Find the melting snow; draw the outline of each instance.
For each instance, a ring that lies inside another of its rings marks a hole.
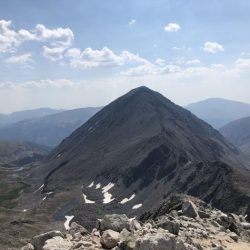
[[[95,201],[92,201],[86,198],[88,197],[84,194],[83,195],[84,201],[85,203],[89,203],[90,204],[95,203]]]
[[[43,197],[42,201],[43,199],[43,201],[46,200],[47,197],[45,197],[47,196]]]
[[[26,212],[27,210],[28,209],[23,209],[23,212]]]
[[[65,216],[66,220],[64,224],[65,229],[67,230],[71,229],[70,228],[69,224],[70,222],[74,217],[73,214],[72,216]]]
[[[90,182],[92,183],[88,186],[90,188],[94,186],[94,182]]]
[[[132,200],[135,196],[135,194],[133,194],[133,196],[132,194],[130,198],[124,198],[121,202],[120,200],[120,204],[124,204]]]
[[[132,221],[136,219],[136,216],[132,218],[129,218],[129,221]]]
[[[105,192],[104,195],[103,203],[105,204],[109,203],[115,199],[113,198],[112,200],[112,194],[108,192]]]
[[[96,189],[100,189],[101,187],[101,185],[102,184],[98,183],[95,188]]]
[[[135,205],[131,208],[133,209],[137,209],[141,207],[142,205],[143,204],[139,204]]]
[[[115,184],[110,182],[110,183],[102,188],[102,193],[106,193],[107,192],[112,188],[113,188]]]
[[[38,190],[40,191],[44,188],[44,184],[42,184],[39,188]]]

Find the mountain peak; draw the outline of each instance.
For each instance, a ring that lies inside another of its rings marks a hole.
[[[155,92],[149,88],[145,86],[141,86],[136,88],[135,88],[130,91],[129,93],[133,93],[144,92]]]

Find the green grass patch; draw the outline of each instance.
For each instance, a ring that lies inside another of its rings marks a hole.
[[[8,182],[4,179],[0,179],[0,207],[2,207],[10,209],[15,208],[15,207],[17,204],[17,199],[20,195],[21,191],[25,188],[24,184],[17,181],[18,182]]]

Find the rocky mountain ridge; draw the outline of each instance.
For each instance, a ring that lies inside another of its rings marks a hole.
[[[56,231],[52,231],[38,235],[33,237],[32,241],[22,248],[22,250],[71,250],[75,249],[80,250],[99,250],[103,249],[124,250],[201,250],[209,249],[216,250],[224,250],[228,249],[235,250],[246,250],[250,248],[250,223],[245,222],[245,215],[226,214],[195,198],[184,195],[175,195],[155,209],[144,214],[139,219],[133,218],[129,219],[125,214],[121,215],[115,214],[105,215],[103,219],[97,219],[95,228],[89,231],[82,226],[73,221],[65,221],[65,232]]]

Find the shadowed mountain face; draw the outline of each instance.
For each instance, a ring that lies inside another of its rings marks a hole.
[[[176,105],[158,93],[144,87],[140,87],[119,98],[104,108],[66,139],[49,155],[48,162],[38,170],[35,174],[40,176],[41,180],[44,184],[43,193],[54,192],[54,196],[46,200],[45,207],[50,207],[50,212],[59,218],[66,214],[73,214],[79,222],[91,224],[97,217],[108,211],[117,212],[125,212],[132,216],[147,210],[175,192],[182,192],[199,197],[226,211],[239,211],[250,214],[250,178],[249,170],[245,169],[240,159],[241,155],[235,147],[226,141],[220,133],[188,111]],[[97,188],[105,186],[110,182],[115,184],[110,190],[113,200],[104,205],[103,201],[103,192]],[[135,197],[122,205],[121,201],[125,198],[130,198],[135,193]],[[92,203],[85,200],[82,195],[85,194]],[[86,187],[92,182],[94,187]]]
[[[245,117],[250,115],[250,104],[234,101],[224,99],[220,98],[212,98],[203,101],[191,104],[186,107],[189,110],[197,116],[210,124],[216,129],[220,128],[230,122],[237,119]]]
[[[244,117],[246,118],[239,119],[232,122],[224,126],[220,129],[220,131],[225,137],[226,138],[235,145],[239,147],[243,152],[250,156],[250,117]]]
[[[71,134],[74,130],[80,126],[89,119],[93,115],[101,109],[99,108],[82,108],[78,109],[70,110],[46,116],[22,121],[6,126],[0,130],[0,139],[4,140],[23,141],[27,141],[39,144],[53,147],[59,144],[63,139]]]

